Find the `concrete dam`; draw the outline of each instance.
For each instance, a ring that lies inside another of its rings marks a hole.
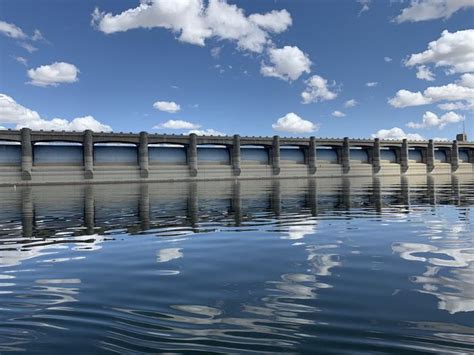
[[[25,128],[18,130],[0,130],[0,185],[56,184],[61,183],[95,183],[153,181],[191,181],[237,179],[325,177],[470,174],[474,174],[474,142],[468,142],[465,135],[461,134],[453,141],[423,141],[335,138],[315,138],[259,137],[176,135],[138,133],[109,133],[86,131],[80,132],[34,131]]]

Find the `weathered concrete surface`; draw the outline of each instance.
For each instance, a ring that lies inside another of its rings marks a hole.
[[[129,133],[98,133],[90,131],[80,132],[53,132],[35,131],[25,128],[20,131],[6,130],[0,131],[0,141],[17,142],[21,144],[21,164],[0,164],[0,184],[6,185],[21,184],[37,184],[148,181],[172,181],[234,179],[369,176],[451,174],[474,174],[474,143],[466,140],[449,142],[394,140],[384,141],[377,139],[331,139],[327,138],[247,137],[234,136],[160,135],[143,132],[139,134]],[[65,164],[47,164],[35,162],[34,145],[47,142],[65,142],[82,145],[84,157],[82,165]],[[128,151],[136,151],[136,162],[99,163],[94,161],[95,144],[132,144]],[[186,165],[163,164],[149,161],[149,148],[151,144],[177,145],[184,150],[186,157]],[[210,145],[221,146],[228,150],[229,161],[199,162],[198,147]],[[270,154],[268,162],[241,161],[241,146],[261,146]],[[282,149],[289,146],[299,148],[298,162],[289,160],[287,154],[282,161],[281,153]],[[327,147],[337,159],[327,160],[323,157],[318,157],[317,147]],[[383,160],[381,154],[381,149],[390,150],[393,161]],[[416,161],[410,158],[414,148],[416,152]],[[437,156],[442,156],[444,160],[437,160],[436,151],[443,151]],[[459,148],[466,152],[460,160]],[[364,159],[356,158],[362,150]],[[351,159],[351,148],[355,155]],[[304,163],[301,157],[304,153]]]

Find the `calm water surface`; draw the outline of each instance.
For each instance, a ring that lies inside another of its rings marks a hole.
[[[0,352],[20,351],[58,353],[141,352],[214,352],[249,353],[284,352],[339,353],[470,353],[474,352],[474,176],[455,177],[434,178],[337,179],[179,183],[11,188],[0,188]]]

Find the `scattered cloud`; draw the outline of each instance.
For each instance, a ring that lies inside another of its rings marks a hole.
[[[392,58],[387,56],[385,56],[384,59],[385,63],[386,61],[387,63],[392,61]]]
[[[341,118],[346,116],[346,114],[340,111],[336,110],[334,111],[333,111],[331,115],[334,117]]]
[[[439,104],[437,105],[439,109],[446,111],[459,110],[473,110],[474,112],[474,101],[467,103],[461,102],[457,101],[459,102],[451,102]]]
[[[45,40],[45,39],[42,34],[38,29],[35,29],[33,36],[30,38],[34,41],[40,41]]]
[[[405,138],[409,140],[425,140],[425,138],[419,134],[415,133],[405,133],[401,128],[397,127],[394,127],[390,129],[382,129],[371,135],[373,139],[374,138],[377,138],[389,140],[398,140],[405,139]]]
[[[186,133],[189,134],[193,133],[200,136],[225,136],[226,134],[219,131],[213,129],[209,129],[199,130],[193,129],[195,130],[190,130],[190,131]]]
[[[20,42],[19,45],[20,46],[30,53],[32,53],[38,50],[39,49],[35,47],[29,43],[25,42]]]
[[[470,103],[474,102],[474,88],[462,86],[457,83],[451,83],[443,86],[433,87],[426,88],[423,93],[419,92],[413,92],[403,89],[398,91],[394,97],[389,99],[388,103],[394,107],[400,108],[430,104],[441,101],[466,101]]]
[[[95,28],[107,34],[141,28],[165,28],[177,34],[180,41],[197,45],[204,46],[206,39],[214,37],[220,40],[227,40],[236,42],[238,48],[258,53],[263,52],[264,47],[271,42],[270,37],[272,33],[280,33],[286,30],[292,23],[291,15],[285,10],[273,11],[262,14],[254,14],[247,16],[243,9],[222,0],[211,0],[206,4],[201,0],[185,0],[177,1],[155,0],[140,1],[140,6],[125,11],[116,15],[109,13],[102,12],[97,8],[93,11],[91,23]]]
[[[270,63],[270,66],[262,62],[261,70],[260,71],[263,76],[277,77],[283,80],[296,80],[304,73],[310,73],[310,68],[312,63],[308,56],[296,46],[285,46],[282,48],[270,48],[267,50]]]
[[[175,113],[179,111],[180,111],[181,108],[180,105],[172,101],[168,102],[169,101],[156,101],[153,105],[154,108],[160,111],[171,113]]]
[[[189,130],[193,129],[197,129],[201,127],[201,125],[186,121],[182,120],[169,120],[161,124],[154,126],[153,129],[160,129],[164,128],[169,129],[178,129],[176,130],[183,129]]]
[[[335,82],[329,85],[327,80],[318,75],[314,75],[305,81],[306,87],[304,91],[301,94],[302,99],[304,104],[308,104],[314,102],[322,101],[331,100],[335,99],[339,94],[335,91],[331,91],[332,88],[335,87]]]
[[[368,87],[376,87],[378,84],[378,82],[366,82],[365,86],[366,85]]]
[[[272,128],[278,131],[288,132],[293,133],[308,133],[316,131],[319,129],[319,125],[315,124],[311,121],[305,120],[296,114],[291,112],[278,119],[276,123],[272,124]]]
[[[344,104],[344,107],[349,108],[355,107],[356,106],[360,103],[354,99],[349,99],[351,100],[347,100]]]
[[[435,113],[428,111],[423,114],[422,122],[411,122],[407,123],[407,127],[416,129],[425,128],[437,127],[440,129],[444,128],[448,124],[452,123],[456,123],[464,121],[465,117],[458,114],[452,111],[445,113],[439,118]]]
[[[220,57],[221,52],[222,48],[223,47],[213,47],[211,50],[211,56],[216,59],[219,59]]]
[[[22,29],[17,26],[13,24],[2,21],[0,21],[0,34],[2,34],[8,37],[21,40],[23,39],[27,39],[28,37],[23,31]]]
[[[436,80],[435,79],[435,75],[427,66],[423,65],[419,66],[418,65],[417,70],[416,77],[421,80],[432,81]]]
[[[27,64],[27,59],[23,57],[19,56],[15,57],[13,57],[17,62],[22,64],[26,66],[27,66],[28,62]]]
[[[461,75],[460,79],[457,83],[462,86],[472,88],[474,88],[474,73],[468,73]]]
[[[56,62],[49,65],[44,65],[34,69],[29,69],[27,73],[31,80],[29,83],[36,86],[46,87],[47,86],[57,86],[64,83],[73,83],[79,80],[77,77],[80,71],[75,65],[69,63],[61,62]]]
[[[394,20],[399,23],[406,22],[415,22],[439,19],[447,19],[454,13],[462,9],[470,7],[474,7],[474,2],[471,0],[411,0],[409,6],[403,9],[401,13]]]
[[[370,6],[371,0],[357,0],[358,3],[362,6],[360,10],[358,15],[360,16],[363,13],[369,10],[370,8]]]
[[[15,129],[19,129],[26,127],[36,130],[48,130],[83,131],[87,129],[90,129],[94,131],[113,131],[110,126],[103,124],[96,120],[92,116],[78,117],[70,121],[59,118],[55,118],[51,120],[47,120],[40,117],[38,113],[19,104],[11,97],[4,94],[0,94],[0,124],[15,124]]]
[[[435,67],[446,67],[449,74],[470,72],[474,71],[474,28],[467,30],[463,30],[451,33],[446,30],[443,31],[440,38],[428,44],[428,49],[420,53],[416,53],[409,56],[405,63],[406,66],[411,67],[416,65],[429,64],[434,64]]]

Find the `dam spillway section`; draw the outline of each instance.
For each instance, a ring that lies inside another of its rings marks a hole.
[[[20,130],[0,130],[0,185],[75,183],[95,183],[145,181],[182,181],[235,179],[373,176],[467,174],[474,174],[474,143],[461,138],[453,141],[424,141],[336,138],[308,138],[220,136],[175,135],[140,133],[109,133],[86,131],[78,132],[34,131],[24,128]]]

